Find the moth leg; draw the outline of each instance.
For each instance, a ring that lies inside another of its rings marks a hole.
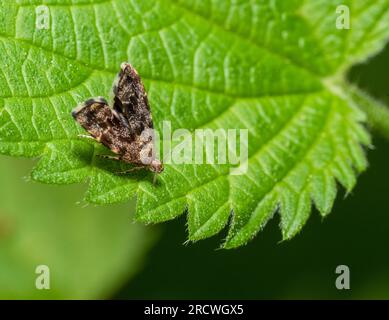
[[[122,161],[121,160],[119,156],[115,156],[107,155],[97,154],[96,156],[100,158],[112,160],[118,161]]]
[[[78,137],[83,139],[87,139],[96,140],[95,138],[90,135],[80,134],[79,133]]]
[[[153,184],[155,187],[155,185],[157,181],[157,173],[154,173],[153,180]]]
[[[115,172],[116,175],[123,175],[136,171],[146,168],[143,166],[137,166],[135,167],[134,167],[130,169],[120,172]]]

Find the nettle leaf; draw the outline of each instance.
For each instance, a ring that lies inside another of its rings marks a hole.
[[[1,1],[0,50],[1,71],[0,76],[0,153],[8,155],[41,158],[32,173],[33,179],[46,183],[62,184],[90,181],[86,197],[89,202],[104,204],[124,201],[137,195],[137,220],[152,224],[172,219],[187,211],[189,240],[194,241],[215,235],[232,220],[224,246],[230,248],[240,246],[252,238],[277,211],[280,215],[283,239],[290,239],[301,229],[309,217],[313,203],[324,217],[330,212],[336,195],[337,181],[350,193],[356,182],[356,175],[367,167],[363,145],[370,146],[370,138],[364,127],[365,115],[344,91],[348,88],[343,76],[348,67],[367,58],[382,49],[389,36],[389,0],[369,2],[364,0],[344,1],[326,0],[296,1],[152,0],[45,0],[50,19],[48,29],[37,28],[36,21],[41,18],[37,9],[43,0]],[[147,173],[124,176],[115,175],[110,165],[94,156],[102,146],[77,138],[83,131],[70,115],[72,108],[89,97],[109,96],[114,78],[122,61],[130,61],[144,79],[149,96],[156,128],[160,130],[164,120],[170,120],[173,128],[249,129],[248,170],[244,175],[231,175],[228,166],[208,165],[167,165],[155,187]],[[341,14],[336,12],[338,5],[348,5],[351,17],[351,29],[337,29],[336,22]]]

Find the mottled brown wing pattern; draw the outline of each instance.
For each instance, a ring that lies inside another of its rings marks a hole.
[[[132,131],[139,135],[146,129],[153,129],[153,124],[147,95],[142,81],[136,70],[128,63],[123,63],[121,66],[121,70],[113,86],[114,100],[113,109],[122,114],[127,119]]]
[[[122,117],[109,107],[107,101],[102,98],[88,100],[73,110],[72,114],[75,120],[84,128],[88,131],[93,138],[100,142],[118,155],[123,155],[127,152],[129,143],[131,140],[131,134],[127,124],[126,119]]]
[[[90,133],[91,137],[105,146],[118,155],[115,159],[134,164],[139,168],[146,167],[155,173],[159,173],[163,171],[163,165],[159,160],[155,159],[154,151],[155,147],[153,139],[153,134],[148,134],[153,127],[148,100],[142,81],[134,68],[129,63],[123,63],[119,74],[113,89],[115,95],[113,108],[110,107],[105,99],[101,97],[88,100],[74,109],[72,115],[77,122]]]

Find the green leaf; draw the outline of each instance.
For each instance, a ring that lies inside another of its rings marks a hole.
[[[105,208],[98,208],[77,204],[77,193],[82,191],[82,187],[63,188],[56,186],[46,186],[28,183],[19,177],[30,169],[29,161],[1,158],[0,163],[0,187],[2,191],[0,197],[0,299],[97,299],[110,298],[129,278],[134,276],[142,265],[144,255],[156,238],[155,233],[138,224],[131,224],[123,205],[110,206],[109,211]],[[35,285],[37,277],[36,268],[41,265],[48,266],[50,273],[50,290],[38,290]]]
[[[350,192],[355,185],[357,174],[365,169],[367,163],[362,145],[370,146],[370,138],[364,127],[365,115],[339,86],[348,67],[367,58],[382,49],[389,37],[389,0],[373,1],[278,1],[170,0],[46,1],[50,14],[50,29],[37,30],[35,26],[35,8],[41,1],[6,2],[1,4],[0,57],[2,64],[0,109],[0,152],[7,155],[41,158],[32,175],[33,179],[47,183],[72,183],[88,181],[87,201],[100,204],[124,201],[137,195],[137,219],[151,224],[172,219],[187,211],[189,240],[194,241],[215,235],[231,222],[224,248],[238,247],[252,238],[277,211],[280,215],[283,238],[289,239],[298,233],[309,217],[312,201],[323,216],[330,212],[336,195],[336,180]],[[173,128],[249,129],[248,172],[240,176],[230,175],[228,166],[206,165],[168,165],[155,187],[146,173],[124,177],[113,174],[112,166],[93,157],[102,147],[77,137],[83,131],[70,116],[70,110],[80,102],[92,96],[109,96],[115,75],[122,61],[129,61],[136,67],[144,80],[149,96],[156,128],[161,130],[163,120],[171,120]],[[351,30],[336,29],[337,5],[349,5],[351,13]]]

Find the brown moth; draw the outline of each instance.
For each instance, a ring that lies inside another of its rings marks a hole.
[[[114,99],[112,109],[104,98],[100,97],[88,100],[78,106],[72,111],[72,115],[77,122],[91,135],[90,137],[101,143],[118,156],[104,156],[104,157],[133,164],[136,166],[127,172],[131,171],[135,169],[146,168],[155,173],[160,173],[164,170],[162,162],[155,158],[155,149],[153,131],[153,123],[146,91],[140,77],[135,69],[128,63],[122,63],[120,72],[113,86]]]

